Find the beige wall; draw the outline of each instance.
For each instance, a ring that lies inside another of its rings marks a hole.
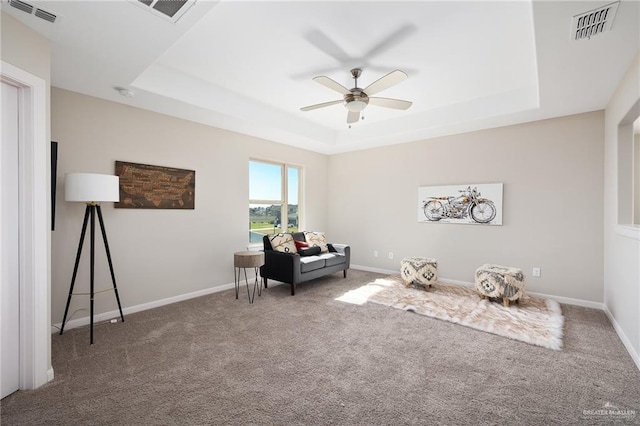
[[[248,162],[250,157],[288,162],[303,166],[306,198],[306,229],[326,230],[327,189],[326,184],[327,156],[198,124],[59,89],[52,88],[52,135],[59,143],[57,223],[52,240],[52,322],[59,323],[62,319],[84,213],[84,205],[64,202],[64,174],[70,172],[87,172],[113,174],[116,160],[196,170],[195,210],[114,209],[112,202],[102,207],[123,307],[134,306],[233,282],[233,252],[246,249],[248,242]],[[111,286],[104,251],[101,246],[97,253],[96,287],[102,288]],[[111,292],[96,297],[96,313],[117,309]],[[77,286],[88,290],[88,249],[84,250]],[[70,312],[88,308],[87,298],[75,297]],[[87,311],[79,311],[71,319],[89,316]],[[234,303],[229,293],[229,303]]]
[[[555,119],[332,156],[329,161],[329,191],[330,195],[329,230],[334,237],[352,245],[352,264],[398,271],[401,257],[412,256],[433,257],[439,259],[439,277],[472,283],[475,269],[483,263],[498,263],[523,268],[531,291],[601,303],[603,292],[603,210],[603,112],[595,112]],[[503,226],[488,226],[417,223],[417,192],[418,186],[504,182]],[[539,279],[530,277],[533,266],[541,267],[542,275]],[[394,260],[388,260],[388,252],[394,252]],[[379,250],[379,258],[373,257],[373,250]]]
[[[1,55],[3,60],[49,82],[50,80],[50,50],[49,41],[44,37],[38,33],[30,29],[20,22],[11,16],[5,13],[0,13],[1,17]]]
[[[618,218],[625,213],[620,211],[626,203],[618,198],[622,188],[631,187],[628,182],[619,181],[619,176],[626,176],[631,164],[631,159],[621,157],[621,161],[628,160],[628,166],[626,163],[619,167],[619,147],[619,142],[630,145],[633,140],[631,132],[632,123],[640,114],[640,53],[631,65],[625,77],[620,83],[605,111],[605,206],[604,228],[605,304],[612,315],[628,349],[633,352],[636,363],[640,368],[640,242],[637,238],[640,232],[627,232],[618,225]],[[629,131],[628,140],[624,135]],[[627,198],[632,198],[630,190]],[[629,179],[633,175],[629,172]]]
[[[0,12],[0,27],[1,31],[0,38],[1,43],[0,54],[2,60],[44,80],[46,89],[46,121],[46,140],[41,142],[46,144],[48,155],[50,151],[50,95],[49,91],[50,85],[50,45],[47,39],[24,25],[9,15]],[[48,369],[51,369],[51,342],[49,337],[47,342],[48,352]],[[50,258],[48,254],[48,284],[50,280],[51,269],[50,264]],[[50,236],[47,242],[49,246],[46,253],[50,253]],[[50,285],[48,285],[49,292],[46,297],[50,298]],[[49,210],[46,217],[51,217]],[[47,177],[51,172],[47,170]],[[45,187],[50,188],[49,183]]]

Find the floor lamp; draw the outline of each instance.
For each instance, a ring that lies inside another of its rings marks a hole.
[[[113,287],[99,292],[114,290],[122,322],[124,318],[117,289],[116,282],[100,204],[102,202],[119,202],[119,176],[85,173],[67,173],[65,179],[65,200],[69,202],[81,202],[86,204],[85,214],[68,296],[60,333],[63,334],[72,295],[90,295],[90,344],[93,344],[94,306],[94,299],[95,291],[94,286],[95,252],[95,216],[97,212],[113,284]],[[76,278],[89,218],[90,218],[90,293],[73,293]]]

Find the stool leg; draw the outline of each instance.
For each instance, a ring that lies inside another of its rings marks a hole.
[[[239,285],[240,273],[238,268],[234,267],[234,274],[235,294],[235,298],[238,299],[239,293]]]
[[[253,290],[253,294],[251,300],[252,302],[252,304],[255,299],[256,288],[258,288],[258,281],[257,268],[254,268],[254,273],[256,274],[254,280]],[[260,289],[258,292],[258,295],[260,295]]]
[[[259,278],[259,269],[257,266],[255,269],[255,273],[256,285],[258,288],[258,296],[261,296],[262,284],[262,280],[263,279]]]
[[[251,303],[253,303],[253,298],[252,300],[251,294],[249,288],[248,280],[246,270],[246,268],[243,268],[244,272],[245,284],[246,284],[247,292],[250,304]],[[255,292],[255,288],[254,286],[254,290]]]
[[[503,303],[505,307],[509,307],[509,299],[507,297],[503,297]]]

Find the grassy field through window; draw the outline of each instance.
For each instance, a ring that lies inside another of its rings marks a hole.
[[[284,232],[279,224],[275,226],[275,218],[271,220],[266,220],[262,217],[254,220],[252,217],[250,224],[250,242],[255,243],[262,242],[262,238],[264,235]],[[290,226],[286,232],[298,232],[298,227],[296,226]]]

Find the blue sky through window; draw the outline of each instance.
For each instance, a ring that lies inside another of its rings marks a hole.
[[[288,204],[293,205],[298,205],[298,193],[299,171],[297,168],[288,168],[288,177],[287,181],[288,185]]]
[[[250,199],[255,200],[280,200],[282,183],[281,176],[281,166],[279,165],[254,161],[250,161]],[[298,174],[299,172],[297,168],[288,168],[288,200],[289,204],[298,204]]]
[[[281,168],[279,165],[250,161],[250,199],[259,200],[281,200]]]

